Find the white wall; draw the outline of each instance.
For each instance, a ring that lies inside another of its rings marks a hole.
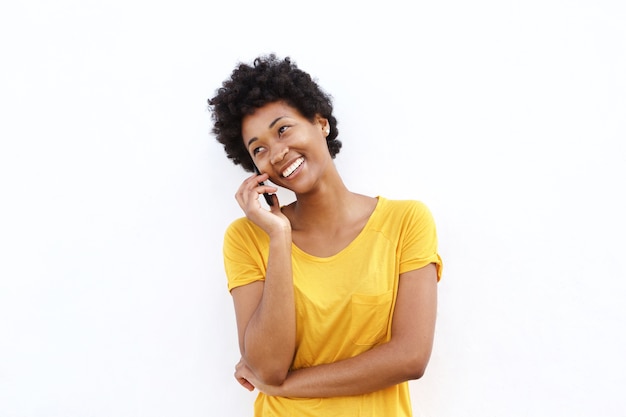
[[[626,177],[626,11],[623,1],[446,1],[408,6],[409,2],[260,2],[183,2],[39,0],[3,5],[0,14],[0,118],[0,417],[247,416],[254,398],[231,378],[237,354],[233,312],[221,263],[222,230],[240,213],[232,195],[246,174],[228,162],[212,136],[206,102],[237,62],[267,52],[290,55],[334,96],[343,149],[336,162],[353,191],[426,201],[438,222],[444,269],[435,349],[426,377],[411,384],[416,415],[437,417],[510,416],[623,416],[626,409],[625,308],[622,302],[626,291],[624,181]]]

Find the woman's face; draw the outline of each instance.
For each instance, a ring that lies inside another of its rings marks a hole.
[[[261,172],[268,173],[272,182],[296,192],[306,192],[307,188],[313,186],[321,177],[329,163],[332,163],[326,140],[329,124],[327,119],[317,116],[311,121],[301,115],[299,111],[283,102],[277,101],[266,105],[258,109],[252,114],[244,117],[242,121],[242,134],[244,145],[251,156],[253,161]]]

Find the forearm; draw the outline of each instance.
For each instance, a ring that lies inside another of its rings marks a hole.
[[[243,339],[242,354],[246,362],[258,377],[268,382],[282,382],[287,373],[293,359],[295,348],[295,307],[291,255],[291,233],[286,230],[271,236],[267,271],[261,299],[257,308],[247,325]]]
[[[371,393],[412,379],[416,379],[421,377],[427,364],[430,352],[419,353],[419,349],[412,353],[405,352],[399,345],[390,342],[376,347],[355,357],[338,362],[292,371],[282,385],[271,387],[258,387],[271,395],[305,398],[347,396]]]

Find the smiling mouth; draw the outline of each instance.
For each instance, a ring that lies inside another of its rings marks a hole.
[[[289,177],[304,161],[304,157],[300,157],[282,172],[282,176],[285,178]]]

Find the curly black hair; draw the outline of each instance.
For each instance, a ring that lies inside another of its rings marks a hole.
[[[252,114],[256,109],[273,102],[282,101],[295,108],[306,118],[313,122],[317,115],[327,119],[330,125],[330,133],[326,138],[330,154],[333,159],[340,150],[342,143],[338,140],[337,119],[332,115],[333,109],[331,96],[322,91],[309,74],[301,70],[287,57],[282,60],[278,59],[274,53],[269,55],[257,57],[251,65],[240,63],[233,71],[230,78],[223,82],[222,87],[217,90],[215,97],[208,100],[214,123],[212,131],[223,146],[228,158],[236,165],[241,165],[246,171],[254,172],[254,164],[243,142],[241,131],[243,117]]]

